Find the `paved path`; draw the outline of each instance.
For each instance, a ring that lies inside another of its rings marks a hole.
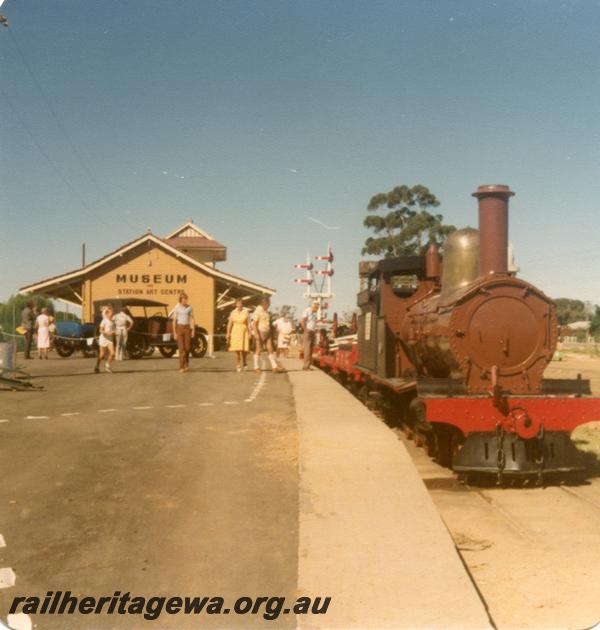
[[[288,375],[235,373],[229,355],[216,358],[194,361],[191,373],[179,374],[175,360],[155,358],[115,365],[116,374],[92,374],[93,361],[77,358],[27,364],[45,392],[0,392],[0,531],[7,545],[0,548],[0,568],[15,570],[16,585],[0,589],[0,611],[6,611],[13,596],[28,594],[43,597],[48,590],[71,590],[75,595],[110,596],[117,590],[143,596],[223,596],[228,604],[240,596],[283,596],[289,602],[302,595],[333,598],[326,615],[303,617],[283,614],[273,621],[247,615],[189,617],[161,615],[156,628],[488,628],[488,616],[405,449],[392,432],[335,382],[320,371],[302,372],[293,360]],[[73,617],[39,615],[33,618],[39,629],[141,627],[142,619],[115,616]]]
[[[299,619],[299,628],[440,628],[481,629],[490,627],[488,615],[462,564],[451,538],[440,517],[404,446],[390,430],[349,393],[324,373],[314,370],[310,372],[290,372],[298,420],[300,459],[300,518],[299,585],[302,592],[331,594],[335,605],[326,617]]]
[[[83,359],[56,360],[28,364],[34,372],[49,372],[35,381],[46,386],[46,392],[1,393],[0,449],[0,531],[7,543],[0,551],[0,567],[11,567],[16,573],[16,586],[0,590],[0,609],[5,612],[12,597],[20,593],[44,596],[47,590],[70,590],[77,594],[112,595],[116,589],[144,595],[221,595],[226,598],[268,595],[296,596],[298,503],[297,440],[290,386],[285,376],[232,372],[230,357],[195,362],[189,374],[176,372],[176,360],[147,359],[115,365],[116,374],[91,374],[92,361]],[[202,618],[202,627],[295,627],[293,615],[266,622],[261,617],[229,615]],[[39,628],[90,628],[90,617],[71,618],[45,615],[34,618]],[[139,627],[131,617],[93,616],[93,628]],[[162,614],[158,627],[196,628],[198,620]]]

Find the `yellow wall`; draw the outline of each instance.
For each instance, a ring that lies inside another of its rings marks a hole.
[[[84,282],[84,295],[83,313],[86,321],[93,321],[93,301],[124,299],[130,297],[155,300],[172,307],[177,303],[179,293],[185,290],[194,309],[196,324],[206,328],[210,335],[214,332],[215,280],[154,245],[145,244],[134,252],[126,254],[108,263],[90,275],[89,281]]]

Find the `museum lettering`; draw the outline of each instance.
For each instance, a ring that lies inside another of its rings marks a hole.
[[[174,284],[172,283],[181,284],[187,284],[187,274],[152,274],[154,275],[146,274],[116,274],[116,283],[129,283],[133,284],[137,283],[150,284]]]

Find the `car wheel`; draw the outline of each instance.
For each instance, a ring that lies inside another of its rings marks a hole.
[[[204,357],[207,351],[207,346],[208,346],[206,337],[202,333],[197,333],[192,341],[191,355],[195,358],[200,358]]]
[[[143,343],[139,342],[134,343],[127,344],[127,352],[130,358],[136,360],[142,359],[145,353],[146,349]]]
[[[177,347],[171,346],[159,346],[159,351],[163,357],[168,358],[172,358],[177,350]]]
[[[72,342],[58,341],[55,344],[55,349],[58,355],[64,358],[68,358],[73,354],[75,350],[74,346]]]

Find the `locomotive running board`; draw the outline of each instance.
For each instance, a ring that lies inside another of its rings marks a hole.
[[[354,368],[365,375],[374,383],[387,386],[398,393],[402,393],[411,390],[415,389],[416,382],[414,379],[394,378],[381,377],[377,373],[370,369],[360,365],[355,365]]]
[[[417,392],[419,396],[426,396],[430,395],[435,396],[458,396],[467,394],[467,390],[465,382],[459,379],[425,378],[419,378],[417,381]]]
[[[419,378],[417,382],[417,390],[419,396],[459,396],[468,394],[466,384],[461,379]],[[579,396],[587,396],[591,395],[591,391],[590,380],[580,378],[574,379],[543,379],[542,382],[541,394],[546,395]]]
[[[546,378],[542,380],[542,394],[551,395],[591,395],[590,379],[582,379],[580,373],[576,379],[548,379]]]

